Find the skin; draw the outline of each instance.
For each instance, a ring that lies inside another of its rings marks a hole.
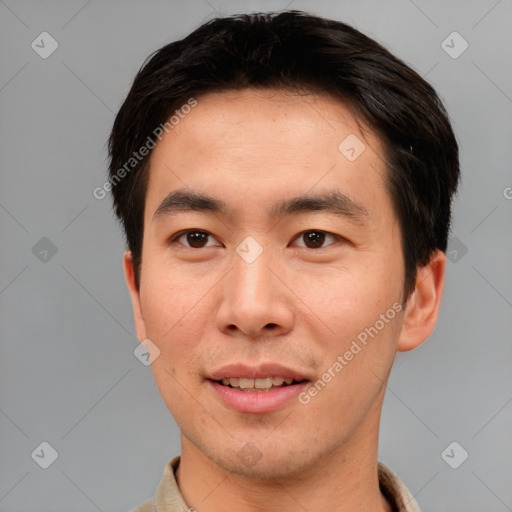
[[[205,377],[226,363],[241,362],[250,365],[275,361],[304,374],[315,383],[366,327],[372,326],[394,304],[403,302],[404,267],[399,224],[384,182],[385,172],[382,145],[373,132],[356,121],[348,107],[326,95],[299,95],[280,90],[247,90],[200,95],[197,106],[159,142],[152,154],[146,200],[140,290],[135,286],[131,253],[124,253],[125,274],[133,305],[136,329],[140,340],[149,338],[161,351],[151,366],[159,391],[181,430],[182,453],[177,479],[186,503],[200,512],[330,510],[345,512],[357,510],[390,511],[389,505],[379,491],[377,469],[378,429],[385,387],[396,352],[413,349],[427,339],[435,327],[444,283],[446,255],[435,251],[428,265],[419,269],[415,289],[401,311],[306,406],[294,400],[278,411],[262,414],[241,413],[223,405]],[[357,220],[322,211],[296,213],[279,219],[272,216],[269,209],[279,200],[333,190],[340,190],[368,212]],[[225,201],[229,214],[195,211],[185,211],[153,219],[154,214],[163,199],[178,188],[204,193]],[[355,134],[367,147],[355,161],[349,161],[337,148],[349,134]],[[251,235],[264,250],[254,262],[248,263],[235,252],[238,245]],[[192,248],[185,237],[172,238],[184,230],[201,230],[210,234],[205,247]],[[326,236],[320,248],[311,247],[301,234],[310,229],[338,235]],[[244,447],[260,459],[254,464],[244,462],[239,455]]]

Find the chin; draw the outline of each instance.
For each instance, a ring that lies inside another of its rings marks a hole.
[[[239,458],[238,453],[230,453],[214,461],[225,470],[242,477],[253,479],[275,479],[286,478],[303,471],[312,464],[304,460],[295,460],[296,456],[291,458],[282,456],[279,454],[272,453],[271,455],[262,453],[260,458],[255,461],[248,462]]]
[[[317,444],[309,447],[296,436],[293,445],[286,445],[287,438],[276,439],[272,442],[268,439],[263,438],[243,443],[237,442],[235,446],[214,447],[201,445],[199,449],[209,458],[224,470],[242,477],[254,479],[271,479],[288,478],[292,476],[297,476],[320,463],[333,450],[327,447],[321,447]]]

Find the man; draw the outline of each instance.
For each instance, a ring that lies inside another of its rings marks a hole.
[[[180,512],[271,511],[417,511],[419,507],[398,476],[377,459],[379,422],[386,384],[397,351],[410,351],[428,338],[435,326],[443,289],[452,197],[459,179],[458,147],[444,108],[433,89],[411,69],[371,39],[343,23],[293,11],[279,13],[243,15],[209,21],[184,39],[161,48],[140,70],[114,124],[110,139],[110,181],[116,212],[124,226],[129,250],[124,255],[125,276],[132,299],[137,336],[149,350],[156,385],[181,431],[181,456],[168,461],[154,498],[147,500],[137,511]]]

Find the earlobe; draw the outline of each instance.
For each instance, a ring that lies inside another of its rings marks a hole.
[[[142,312],[140,297],[140,291],[136,284],[134,267],[132,255],[130,251],[125,251],[123,258],[123,263],[125,279],[131,297],[134,319],[134,321],[137,334],[139,340],[142,341],[147,338],[145,324]]]
[[[398,341],[397,350],[403,352],[414,349],[426,340],[432,333],[436,325],[445,281],[446,255],[441,251],[436,251],[432,256],[428,264],[418,269],[415,287],[408,300],[405,309],[402,328]]]

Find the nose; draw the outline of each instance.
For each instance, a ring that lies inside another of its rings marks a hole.
[[[274,257],[273,259],[267,249],[255,261],[248,263],[236,253],[234,257],[234,263],[222,288],[222,301],[217,313],[217,328],[225,334],[254,339],[272,337],[287,333],[293,328],[294,316],[292,308],[292,294],[282,281],[282,272],[277,271],[279,266]]]

